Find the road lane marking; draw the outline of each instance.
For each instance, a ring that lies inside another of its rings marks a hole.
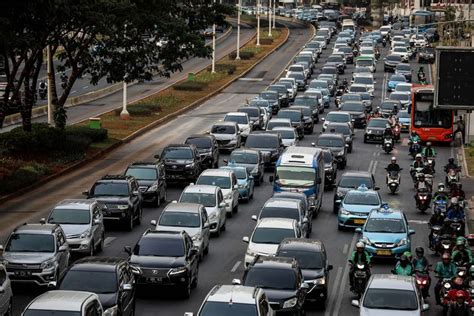
[[[373,154],[374,158],[376,156],[376,152],[374,152]]]
[[[347,254],[348,249],[349,245],[347,244],[345,244],[343,250],[343,254]]]
[[[428,224],[428,221],[424,220],[408,220],[409,223],[413,224],[417,224],[424,225]]]
[[[82,88],[82,89],[86,89],[90,86],[87,85]]]
[[[330,313],[336,294],[337,290],[340,286],[340,282],[339,284],[342,275],[343,269],[342,267],[338,267],[336,277],[333,285],[332,290],[328,299],[327,308],[325,314],[325,316],[329,316],[332,314]]]
[[[375,174],[377,165],[378,163],[378,161],[375,161],[373,165],[373,169],[372,173]]]
[[[372,168],[372,166],[374,162],[372,159],[369,164],[368,171],[369,172],[371,172]]]
[[[104,241],[104,246],[105,248],[109,247],[112,242],[116,239],[118,238],[116,237],[106,237]]]
[[[252,81],[254,82],[263,81],[263,78],[248,78],[244,77],[244,78],[237,79],[240,81]]]
[[[241,263],[241,261],[237,261],[231,270],[231,272],[235,272]]]
[[[73,94],[77,92],[77,90],[75,90],[70,93],[71,94]]]

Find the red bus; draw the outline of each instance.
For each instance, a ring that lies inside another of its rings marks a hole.
[[[450,142],[453,140],[454,110],[435,109],[433,106],[434,94],[434,87],[431,85],[421,85],[412,87],[411,123],[410,131],[415,131],[419,136],[423,142],[431,141],[432,142]]]

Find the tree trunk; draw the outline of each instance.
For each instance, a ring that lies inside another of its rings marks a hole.
[[[383,15],[382,4],[382,0],[371,0],[370,6],[371,6],[372,25],[374,29],[379,28],[382,24]]]

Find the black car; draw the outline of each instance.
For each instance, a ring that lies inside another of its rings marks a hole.
[[[331,150],[327,149],[323,149],[323,156],[325,172],[325,187],[328,188],[332,188],[334,185],[336,181],[337,175],[337,161],[335,160]]]
[[[417,56],[418,56],[418,63],[429,63],[431,64],[435,62],[435,52],[434,48],[430,47],[425,47],[420,49]]]
[[[296,72],[292,72],[287,74],[287,77],[295,79],[295,80],[297,84],[298,91],[302,91],[306,90],[307,86],[307,79],[304,75],[303,73]]]
[[[106,175],[96,182],[89,191],[82,192],[89,199],[94,199],[105,206],[103,213],[103,219],[107,222],[121,222],[127,230],[131,231],[135,224],[140,224],[142,217],[142,195],[139,189],[139,185],[137,181],[133,176],[121,175]]]
[[[350,47],[341,47],[337,49],[339,50],[337,51],[344,53],[346,61],[346,64],[353,64],[354,60],[354,56],[353,49]]]
[[[398,64],[402,63],[402,59],[400,55],[394,55],[393,54],[386,56],[384,59],[384,71],[387,72],[395,72],[395,69]]]
[[[286,109],[278,112],[277,117],[280,118],[287,118],[291,120],[291,125],[295,128],[299,138],[300,139],[304,138],[304,134],[305,126],[304,116],[301,110],[290,109]]]
[[[191,135],[185,140],[185,144],[191,144],[196,146],[201,158],[201,165],[205,168],[217,168],[219,161],[219,145],[214,135],[205,134],[203,135]]]
[[[257,106],[244,106],[239,108],[237,111],[240,112],[247,113],[251,122],[252,130],[260,129],[264,129],[264,118],[265,114],[263,109]]]
[[[233,165],[246,167],[246,168],[253,177],[256,185],[260,185],[264,180],[264,163],[263,156],[261,152],[257,150],[247,149],[237,149],[232,151],[230,155],[229,160]],[[226,160],[223,161],[226,162]]]
[[[349,153],[351,153],[353,149],[353,137],[354,135],[351,128],[349,124],[344,122],[338,123],[340,122],[330,122],[327,126],[325,130],[325,133],[335,133],[342,134],[345,138],[346,143],[348,146],[347,148]]]
[[[328,263],[327,253],[323,242],[319,240],[298,238],[289,238],[283,240],[280,244],[276,253],[276,257],[284,257],[295,258],[300,266],[304,281],[309,287],[306,297],[306,302],[314,302],[324,306],[328,296],[329,272],[334,267]]]
[[[195,182],[202,170],[201,161],[201,157],[196,146],[191,144],[170,144],[163,149],[161,156],[157,155],[154,157],[162,160],[163,161],[166,173],[166,178],[168,182],[180,182],[182,181]]]
[[[258,97],[260,99],[268,100],[270,102],[272,109],[272,114],[275,114],[280,110],[281,106],[281,101],[279,97],[279,93],[275,91],[268,91],[268,90],[260,93]]]
[[[303,113],[304,127],[304,132],[307,134],[312,134],[314,130],[314,123],[312,115],[313,115],[312,109],[308,106],[292,106],[288,109],[293,110],[301,111]]]
[[[308,95],[304,96],[297,96],[293,102],[293,106],[306,106],[311,108],[313,121],[316,125],[319,121],[319,112],[324,109],[323,105],[318,102],[318,98],[311,96]]]
[[[144,202],[149,203],[153,203],[159,207],[161,203],[166,201],[167,195],[167,189],[165,171],[163,163],[158,161],[156,162],[135,162],[128,166],[125,172],[125,175],[132,176],[136,178]]]
[[[278,84],[273,84],[275,85],[270,85],[267,89],[267,91],[274,91],[278,92],[279,96],[280,102],[281,107],[288,107],[289,105],[289,94],[287,89],[286,86]]]
[[[133,248],[126,245],[124,249],[130,256],[129,261],[132,266],[139,268],[142,274],[136,281],[139,286],[153,285],[158,286],[170,286],[178,288],[182,296],[186,298],[190,297],[191,289],[197,287],[198,277],[199,251],[193,244],[191,237],[185,231],[177,232],[165,231],[147,230]]]
[[[336,106],[339,108],[342,103],[349,101],[361,101],[362,103],[362,98],[360,94],[356,93],[346,93],[340,96],[336,96],[335,101]]]
[[[350,113],[351,117],[354,127],[363,128],[365,127],[367,123],[366,108],[362,101],[346,101],[342,103],[341,102],[340,110],[343,111]]]
[[[107,257],[86,257],[75,262],[69,269],[59,286],[59,290],[85,291],[97,294],[104,310],[104,315],[114,315],[135,316],[135,282],[136,276],[140,274],[139,270],[134,268],[125,260],[121,258]]]
[[[284,147],[281,136],[278,134],[274,134],[262,132],[257,133],[253,132],[248,136],[245,147],[249,149],[254,149],[259,151],[262,153],[265,166],[267,167],[274,166],[280,155],[283,151]]]
[[[321,74],[328,74],[337,75],[337,81],[339,78],[338,76],[339,72],[339,71],[337,67],[333,65],[325,65],[321,70]]]
[[[339,180],[335,191],[333,203],[333,211],[336,215],[338,213],[340,204],[344,198],[346,193],[351,190],[359,188],[359,186],[364,185],[369,189],[378,190],[379,188],[375,187],[375,179],[372,173],[365,171],[348,171],[343,174]]]
[[[326,65],[331,66],[331,65],[337,67],[338,73],[340,74],[344,74],[345,66],[344,60],[342,56],[340,55],[331,55],[327,58]]]
[[[365,130],[364,137],[364,143],[366,143],[370,141],[375,142],[383,142],[383,136],[386,126],[388,123],[387,119],[383,118],[374,118],[370,119]]]
[[[272,309],[277,312],[288,312],[294,315],[301,315],[303,311],[303,307],[309,286],[304,281],[302,273],[297,261],[293,258],[275,257],[268,257],[260,256],[251,264],[244,274],[243,283],[244,286],[259,287],[263,289]]]
[[[347,150],[348,146],[343,135],[336,133],[321,134],[318,138],[316,142],[317,147],[322,148],[326,148],[330,150],[335,158],[340,169],[344,169],[347,164]]]
[[[385,100],[381,103],[380,108],[380,113],[381,113],[383,117],[387,118],[391,115],[396,115],[401,108],[401,104],[400,101],[396,100]]]
[[[433,42],[437,42],[439,39],[439,35],[437,29],[438,28],[428,28],[425,33],[425,36],[428,41],[428,42],[432,43]]]

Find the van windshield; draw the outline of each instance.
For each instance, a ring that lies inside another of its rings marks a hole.
[[[314,185],[316,177],[316,170],[312,168],[307,167],[289,166],[278,166],[276,172],[276,176],[275,181],[282,187],[310,187]]]

